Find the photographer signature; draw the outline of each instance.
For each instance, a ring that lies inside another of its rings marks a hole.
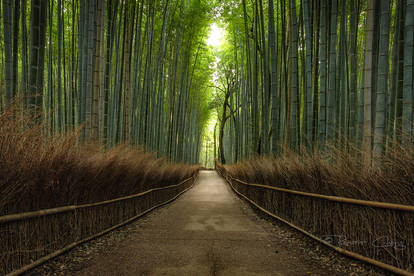
[[[391,239],[387,236],[382,236],[378,238],[377,238],[370,243],[368,241],[356,240],[349,240],[346,236],[342,235],[326,235],[321,237],[322,239],[323,240],[333,245],[341,246],[343,247],[360,245],[364,245],[371,244],[371,246],[378,248],[389,248],[391,247],[397,250],[401,250],[406,248],[406,246],[403,241],[395,241]]]

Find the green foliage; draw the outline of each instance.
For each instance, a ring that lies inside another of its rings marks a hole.
[[[231,148],[237,143],[241,159],[259,155],[282,154],[282,149],[288,144],[290,149],[298,153],[305,149],[324,150],[327,143],[338,143],[347,151],[358,154],[357,148],[364,145],[377,155],[388,154],[391,144],[400,137],[405,137],[406,142],[412,139],[412,96],[410,92],[413,88],[411,78],[412,64],[411,41],[412,17],[406,15],[412,8],[411,1],[317,1],[313,0],[273,1],[273,7],[269,8],[269,1],[223,1],[213,9],[227,33],[226,42],[216,54],[220,59],[219,74],[224,75],[223,67],[234,68],[237,90],[230,106],[234,109],[240,108],[240,112],[236,112],[234,125],[226,124],[227,143],[223,147]],[[220,114],[224,97],[219,94],[213,102]],[[275,33],[271,36],[269,24],[275,25]],[[269,10],[274,10],[270,19]],[[233,135],[238,125],[238,134]],[[276,53],[272,61],[271,52]],[[372,6],[372,13],[367,11]],[[226,158],[232,162],[239,161]]]
[[[33,4],[39,2],[45,7],[43,21],[33,22],[28,15],[24,20],[29,28],[40,26],[40,38],[45,38],[45,57],[37,60],[37,46],[33,42],[43,44],[29,36],[35,32],[23,29],[8,16],[4,22],[2,13],[0,50],[4,56],[0,59],[1,72],[8,71],[7,82],[4,74],[0,75],[0,85],[4,107],[16,94],[20,94],[38,107],[37,113],[47,120],[45,134],[67,132],[83,124],[82,139],[99,141],[110,147],[119,143],[144,144],[146,151],[154,151],[175,161],[197,162],[200,150],[202,132],[209,117],[210,80],[212,72],[211,65],[214,60],[211,51],[204,43],[214,7],[207,1],[194,0],[130,1],[108,0],[104,1],[32,0],[25,5],[6,5],[12,15],[15,11],[29,15]],[[29,84],[33,89],[26,90],[31,95],[25,95],[24,71],[31,67],[30,76],[40,76]],[[18,58],[14,64],[12,47],[18,47]],[[9,43],[16,29],[18,34],[17,43]],[[40,62],[29,67],[26,58]],[[13,76],[17,77],[17,88],[12,88]],[[25,46],[24,36],[33,44]],[[37,74],[40,70],[45,72],[44,76]],[[5,51],[5,40],[7,46],[11,50]],[[13,1],[2,1],[7,4]],[[12,73],[15,67],[17,74]]]
[[[5,0],[2,4],[0,31],[1,66],[0,85],[3,108],[16,94],[22,94],[23,104],[30,103],[44,110],[40,114],[49,120],[47,134],[68,131],[84,123],[84,139],[99,140],[110,147],[119,143],[144,144],[147,151],[154,151],[173,160],[194,162],[198,161],[204,130],[210,118],[224,114],[223,131],[229,160],[233,162],[255,155],[279,154],[286,144],[297,153],[306,148],[323,151],[326,143],[338,143],[345,146],[347,141],[356,146],[367,145],[372,149],[374,144],[380,154],[388,152],[390,143],[402,137],[411,141],[412,117],[412,56],[409,52],[412,24],[410,14],[413,4],[409,1],[318,1],[314,0],[278,1],[254,1],[215,0],[103,1],[36,0],[16,2]],[[213,49],[205,44],[210,26],[214,21],[225,29],[225,40],[220,49]],[[32,4],[43,3],[43,16],[39,22],[31,21]],[[234,82],[224,111],[226,90],[230,79]],[[38,40],[32,38],[30,29],[40,27]],[[368,13],[368,4],[373,4],[372,14]],[[44,52],[35,50],[44,43]],[[372,52],[368,53],[366,45],[372,45]],[[22,15],[17,23],[15,14]],[[368,60],[373,64],[366,67]]]

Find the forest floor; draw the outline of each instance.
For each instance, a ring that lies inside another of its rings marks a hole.
[[[193,188],[174,202],[123,228],[84,245],[31,272],[32,275],[198,275],[358,275],[386,275],[354,260],[343,257],[279,223],[268,220],[254,211],[250,206],[235,195],[215,171],[201,171],[198,181]]]

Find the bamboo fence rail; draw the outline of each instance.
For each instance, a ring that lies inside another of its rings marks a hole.
[[[316,194],[259,184],[250,184],[227,175],[223,168],[217,165],[217,170],[220,174],[237,194],[268,215],[284,223],[302,233],[342,254],[400,275],[414,276],[412,269],[414,262],[414,235],[412,229],[414,229],[414,220],[413,216],[414,206],[354,199],[341,197]]]
[[[0,218],[0,224],[3,223],[22,220],[50,215],[56,214],[73,211],[80,209],[92,207],[105,205],[129,199],[140,197],[152,192],[177,187],[188,181],[192,179],[192,177],[177,184],[158,188],[154,188],[137,194],[127,196],[105,201],[87,204],[66,206],[36,211],[2,216]]]
[[[328,200],[330,201],[346,203],[363,206],[366,206],[378,208],[400,210],[398,211],[414,212],[414,206],[397,204],[393,203],[389,203],[373,201],[362,200],[349,198],[336,196],[331,196],[312,193],[293,190],[277,187],[259,184],[246,183],[246,182],[230,176],[226,176],[230,179],[244,185],[255,187],[283,192],[298,195],[317,198]]]
[[[196,175],[177,184],[148,190],[140,193],[111,200],[87,204],[66,206],[44,210],[7,215],[0,217],[0,261],[0,275],[19,275],[32,269],[57,256],[83,243],[105,234],[129,223],[155,209],[172,201],[193,186],[196,180]]]

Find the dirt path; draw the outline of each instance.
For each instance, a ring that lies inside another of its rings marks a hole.
[[[237,198],[215,171],[201,171],[197,185],[172,204],[148,216],[144,221],[138,220],[134,227],[123,240],[92,255],[87,267],[77,272],[77,275],[239,275],[349,275],[335,266],[329,267],[327,261],[317,260],[305,251],[296,249],[289,240],[284,230],[275,226],[263,219],[258,218],[246,203]]]

